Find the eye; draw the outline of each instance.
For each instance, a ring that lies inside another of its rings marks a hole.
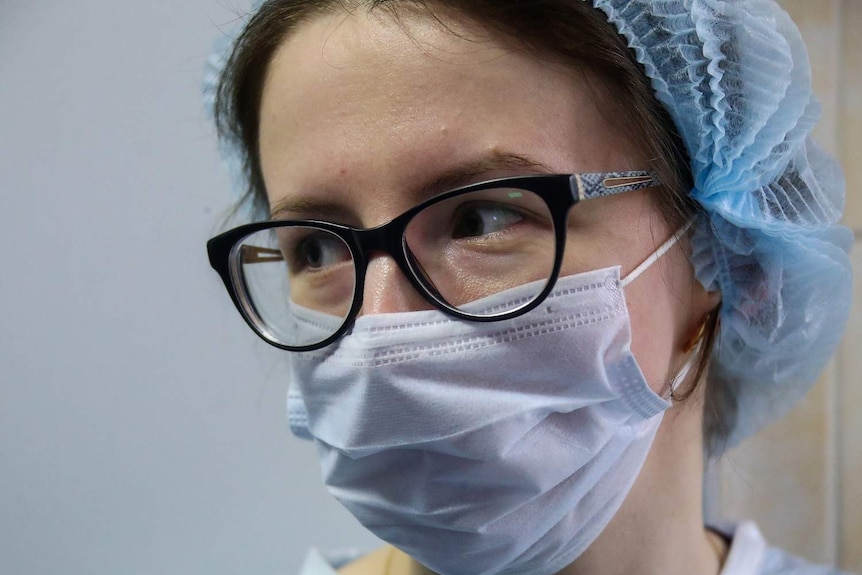
[[[453,215],[452,236],[455,239],[478,237],[495,233],[520,222],[524,219],[523,215],[511,205],[492,202],[472,202],[460,206]]]
[[[291,267],[295,273],[302,270],[318,271],[345,261],[351,261],[350,251],[341,239],[334,235],[324,232],[314,232],[300,239],[291,250]]]

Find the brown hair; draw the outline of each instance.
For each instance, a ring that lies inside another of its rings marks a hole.
[[[397,10],[406,8],[426,10],[431,17],[441,20],[434,9],[453,13],[478,23],[490,32],[539,57],[554,60],[584,71],[610,94],[608,119],[616,123],[626,133],[638,135],[634,140],[663,185],[655,189],[654,200],[670,228],[676,229],[696,213],[698,206],[689,196],[692,180],[685,148],[667,112],[656,99],[648,79],[623,38],[601,12],[586,2],[574,0],[267,0],[253,15],[237,40],[220,80],[216,95],[215,114],[220,137],[240,153],[248,187],[243,201],[251,202],[258,212],[267,213],[267,202],[261,169],[258,143],[260,102],[267,68],[276,50],[290,33],[303,22],[336,10],[385,9],[397,18]],[[708,315],[694,379],[697,383],[703,378],[718,331],[718,314],[716,310]],[[726,415],[708,388],[704,427],[709,444],[714,445],[726,422]],[[695,384],[681,396],[674,399],[686,399],[695,391]]]

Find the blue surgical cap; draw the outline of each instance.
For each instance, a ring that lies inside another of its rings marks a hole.
[[[732,446],[788,411],[811,387],[837,347],[849,313],[852,280],[848,255],[853,232],[837,224],[844,208],[844,181],[840,166],[809,138],[821,112],[812,91],[810,66],[800,33],[786,13],[772,0],[572,0],[592,2],[624,37],[650,80],[656,96],[669,113],[687,148],[694,185],[690,195],[703,209],[692,234],[692,262],[696,276],[706,289],[722,292],[719,338],[712,357],[709,382],[721,404],[726,442],[712,449]],[[224,41],[209,62],[205,91],[209,104],[231,43]],[[224,153],[235,178],[240,173],[237,149],[228,143]]]
[[[812,93],[810,67],[802,38],[787,14],[771,0],[592,0],[627,41],[651,81],[657,97],[671,115],[689,153],[694,184],[691,195],[704,209],[692,235],[692,264],[703,287],[722,292],[719,339],[713,353],[709,379],[724,404],[734,406],[735,416],[723,422],[730,447],[788,411],[810,389],[839,343],[849,312],[852,280],[848,253],[853,240],[852,231],[836,224],[844,209],[844,181],[840,167],[810,139],[810,133],[819,118],[820,108]]]

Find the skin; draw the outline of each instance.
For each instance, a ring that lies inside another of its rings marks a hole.
[[[567,173],[645,169],[647,164],[631,138],[620,132],[600,105],[610,97],[582,71],[556,65],[522,52],[460,20],[445,20],[456,35],[426,15],[403,13],[399,22],[383,12],[338,12],[303,23],[278,49],[269,67],[261,104],[260,148],[263,173],[274,218],[318,218],[369,228],[388,221],[426,197],[457,185],[526,173]],[[668,410],[639,478],[618,513],[592,546],[560,574],[711,574],[719,572],[720,558],[701,516],[702,436],[702,396],[698,394]],[[686,346],[709,311],[718,304],[718,294],[707,293],[694,278],[682,241],[625,289],[633,335],[632,350],[654,391],[667,396],[668,383],[687,359]],[[649,189],[581,203],[570,213],[569,243],[564,274],[620,265],[625,276],[674,233],[654,206]],[[432,307],[412,288],[390,257],[380,253],[369,263],[362,314],[428,309]],[[421,573],[424,568],[399,553],[387,550],[348,567],[345,573],[377,573],[386,562],[394,573]]]

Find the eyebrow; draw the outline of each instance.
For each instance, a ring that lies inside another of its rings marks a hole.
[[[490,156],[462,164],[445,172],[419,189],[417,193],[417,200],[425,199],[449,190],[474,183],[482,177],[492,172],[517,172],[517,176],[526,173],[552,173],[552,169],[546,165],[536,160],[523,155],[505,152],[494,152]]]
[[[543,163],[524,155],[506,152],[494,151],[491,155],[464,163],[447,170],[412,193],[416,203],[444,192],[479,181],[482,177],[493,172],[516,172],[518,176],[527,173],[553,173],[552,169]],[[300,198],[286,197],[274,203],[271,209],[271,219],[285,218],[286,214],[314,214],[316,219],[339,221],[344,221],[351,216],[351,211],[340,203],[310,198]]]
[[[274,203],[271,208],[270,215],[270,219],[274,220],[279,219],[292,219],[286,216],[291,214],[304,216],[300,219],[310,219],[332,221],[343,221],[350,216],[350,211],[342,205],[336,202],[316,200],[309,198],[298,198],[286,197]],[[306,217],[311,214],[315,214],[313,218]]]

